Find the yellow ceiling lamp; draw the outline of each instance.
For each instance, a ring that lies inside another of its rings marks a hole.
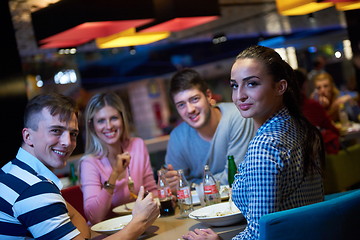
[[[360,1],[358,0],[320,0],[318,1],[323,3],[327,2],[330,3],[334,3],[338,11],[346,11],[351,10],[360,9]]]
[[[105,48],[111,48],[122,47],[142,45],[149,44],[166,38],[170,36],[170,32],[158,32],[140,33],[136,32],[136,28],[132,28],[125,31],[108,36],[99,38],[96,38],[96,43],[97,47],[102,49]]]
[[[360,1],[350,1],[348,2],[339,2],[335,4],[337,10],[342,11],[347,11],[351,10],[360,9]]]
[[[334,6],[334,4],[330,2],[320,3],[318,1],[314,0],[290,0],[292,1],[286,0],[276,0],[276,3],[278,11],[281,15],[291,16],[292,15],[304,15],[308,14],[328,8]]]

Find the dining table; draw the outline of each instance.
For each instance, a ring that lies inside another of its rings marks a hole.
[[[340,130],[340,140],[341,142],[352,141],[355,143],[360,143],[360,123],[351,123],[349,126],[345,127],[341,127],[341,125],[337,125]]]
[[[197,228],[199,229],[210,228],[214,231],[219,234],[222,239],[230,239],[245,229],[246,225],[246,220],[243,220],[235,224],[229,226],[225,226],[217,227],[207,225],[196,220],[191,218],[182,218],[179,213],[180,211],[178,207],[176,207],[174,216],[167,216],[159,217],[146,231],[143,235],[137,239],[166,240],[175,240],[182,239],[182,235],[183,235],[189,231]],[[107,235],[97,233],[92,230],[92,239],[97,240],[103,239]],[[195,206],[194,209],[200,208],[200,206]]]

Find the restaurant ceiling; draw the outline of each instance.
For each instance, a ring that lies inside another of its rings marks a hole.
[[[124,35],[126,34],[128,29],[136,29],[136,31],[131,33],[132,40],[137,37],[136,33],[140,33],[140,38],[161,32],[170,32],[180,31],[215,20],[219,17],[220,11],[219,5],[217,0],[199,0],[195,1],[189,0],[144,0],[128,1],[108,0],[105,5],[102,0],[63,0],[31,13],[32,24],[37,42],[40,48],[55,48],[76,47],[83,44],[100,38],[109,37],[112,42],[111,47],[122,47],[127,39]],[[121,46],[116,45],[118,37],[123,41]],[[104,43],[98,44],[104,49]],[[131,46],[132,42],[128,44],[124,46]]]
[[[211,42],[214,36],[221,34],[234,37],[242,37],[258,35],[259,36],[267,36],[285,34],[301,29],[305,30],[310,29],[326,27],[337,25],[345,26],[346,25],[341,16],[342,13],[337,11],[333,8],[325,12],[314,13],[312,21],[309,21],[307,16],[288,17],[279,15],[277,12],[275,0],[219,0],[221,15],[219,19],[205,24],[181,31],[172,33],[170,37],[157,44],[170,44],[183,41],[195,41],[201,39],[206,39]],[[52,3],[56,3],[58,0],[8,0],[13,17],[14,26],[16,30],[16,34],[19,50],[21,56],[31,56],[40,54],[53,53],[55,49],[48,50],[39,48],[36,43],[30,16],[31,12],[41,9]],[[90,42],[79,47],[77,51],[93,51],[97,49],[95,42]]]
[[[221,11],[221,17],[215,21],[181,31],[171,33],[167,39],[151,44],[138,47],[136,55],[129,55],[129,48],[117,48],[105,50],[99,50],[94,42],[87,43],[78,47],[78,53],[75,57],[81,74],[82,83],[89,87],[93,88],[155,76],[172,72],[176,70],[179,64],[192,67],[198,65],[233,58],[246,44],[255,44],[260,40],[265,40],[282,35],[287,36],[282,43],[271,47],[280,47],[295,44],[297,48],[303,48],[313,43],[320,44],[333,41],[337,41],[346,35],[346,25],[343,13],[338,11],[333,7],[314,13],[310,16],[283,16],[278,14],[275,0],[219,0]],[[53,3],[57,0],[10,0],[10,4],[20,54],[25,61],[40,61],[48,57],[57,58],[56,49],[39,49],[36,43],[31,23],[30,13],[44,7],[49,3]],[[307,32],[313,32],[312,39],[308,41],[300,38],[291,37],[293,34],[297,36]],[[213,44],[213,38],[226,36],[227,41],[220,44]],[[321,29],[326,29],[326,33],[322,33],[322,37],[314,41],[317,31],[321,32]],[[338,34],[330,34],[331,31],[340,33]]]

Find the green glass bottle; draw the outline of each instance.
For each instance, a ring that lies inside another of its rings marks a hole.
[[[228,158],[228,182],[231,189],[232,185],[232,184],[234,180],[234,175],[236,174],[237,170],[236,163],[235,165],[234,157],[233,155],[229,155]]]
[[[74,163],[71,163],[70,166],[70,180],[72,185],[75,186],[77,184],[78,178],[76,174],[75,167]]]

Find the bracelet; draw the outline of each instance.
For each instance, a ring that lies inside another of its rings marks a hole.
[[[105,181],[103,186],[104,186],[105,189],[114,189],[115,187],[115,185],[113,184],[111,184],[107,181]]]

